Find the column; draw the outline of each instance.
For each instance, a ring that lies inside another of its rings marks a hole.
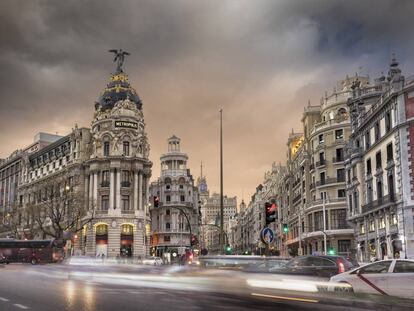
[[[134,171],[134,176],[133,180],[134,184],[133,187],[134,191],[133,196],[133,206],[134,210],[138,210],[139,206],[138,205],[138,172],[136,171]]]
[[[90,203],[88,199],[89,193],[89,183],[88,176],[85,175],[84,184],[85,189],[85,193],[84,197],[85,199],[85,203],[86,209],[90,209],[94,207],[93,206],[91,202]]]
[[[120,189],[120,185],[121,179],[120,169],[118,169],[116,173],[116,191],[116,208],[120,208],[121,206]]]
[[[110,185],[109,202],[109,209],[112,210],[113,210],[114,204],[114,196],[115,190],[114,185],[115,187],[114,171],[112,168],[110,171]]]
[[[94,202],[97,202],[98,190],[98,174],[96,171],[93,176],[94,178],[94,183],[93,187],[94,185],[93,192],[93,198]]]
[[[93,180],[94,182],[93,176],[93,172],[90,172],[89,179],[89,190],[88,188],[89,194],[89,199],[91,202],[92,205],[93,203]]]
[[[143,198],[143,180],[142,171],[140,171],[138,177],[138,207],[140,210],[144,210],[142,198]]]

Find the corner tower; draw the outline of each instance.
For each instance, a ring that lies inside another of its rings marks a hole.
[[[89,204],[94,206],[95,215],[91,224],[86,229],[86,254],[94,256],[125,257],[142,257],[146,255],[145,238],[147,220],[147,196],[152,163],[148,159],[150,147],[145,129],[142,102],[135,90],[130,84],[127,75],[122,68],[124,56],[130,54],[121,50],[110,50],[116,54],[117,67],[115,73],[111,74],[109,82],[95,104],[95,112],[91,127],[90,159],[86,163],[87,175],[87,192]]]

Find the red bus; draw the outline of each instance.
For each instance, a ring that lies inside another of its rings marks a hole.
[[[63,244],[55,240],[24,240],[4,239],[0,239],[0,258],[6,263],[18,262],[25,263],[30,263],[34,265],[38,263],[49,263],[58,262],[63,259]]]

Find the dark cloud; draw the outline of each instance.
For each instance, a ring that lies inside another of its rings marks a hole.
[[[413,54],[414,46],[411,23],[414,1],[227,1],[159,0],[137,1],[7,1],[0,2],[0,142],[0,156],[6,156],[16,148],[29,144],[37,131],[67,133],[74,123],[89,127],[93,111],[93,105],[114,67],[108,48],[122,48],[131,52],[125,66],[131,81],[143,99],[155,176],[159,174],[158,157],[166,149],[166,138],[174,133],[182,138],[185,151],[189,153],[192,172],[198,174],[199,161],[203,160],[211,188],[218,190],[218,108],[224,107],[225,145],[225,191],[240,196],[243,190],[246,199],[262,179],[264,171],[274,161],[285,162],[287,136],[291,129],[301,130],[300,117],[309,98],[314,105],[326,90],[331,90],[337,80],[357,71],[375,76],[386,69],[391,52],[396,52],[402,64],[403,73],[411,74],[414,70]]]

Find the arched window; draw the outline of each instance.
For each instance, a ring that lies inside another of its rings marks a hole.
[[[109,156],[110,152],[110,144],[107,140],[106,142],[104,142],[103,150],[103,154],[105,157]]]
[[[125,156],[129,156],[130,154],[130,145],[129,141],[124,141],[123,144],[123,155]]]
[[[170,223],[166,223],[166,230],[170,230]]]

